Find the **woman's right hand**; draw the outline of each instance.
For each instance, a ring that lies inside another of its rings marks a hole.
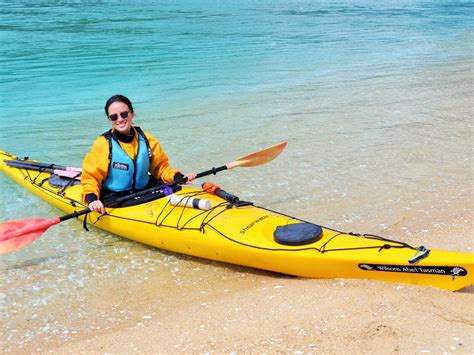
[[[102,214],[106,213],[105,212],[105,208],[102,202],[103,201],[97,200],[90,202],[88,206],[91,211],[95,212],[99,212]]]
[[[197,173],[193,172],[194,173],[189,173],[185,175],[186,179],[187,177],[186,184],[190,184],[191,183],[196,179],[197,175]]]

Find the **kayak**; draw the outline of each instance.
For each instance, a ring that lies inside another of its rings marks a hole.
[[[373,235],[346,233],[293,217],[241,200],[236,196],[203,189],[179,186],[173,190],[171,195],[163,194],[164,188],[156,188],[146,194],[125,196],[124,203],[106,208],[106,214],[90,213],[77,217],[86,220],[88,224],[122,237],[162,249],[182,254],[307,278],[346,278],[367,279],[434,287],[455,291],[474,284],[474,254],[441,250],[431,250],[423,246],[412,246],[405,243]],[[0,170],[15,182],[40,198],[67,213],[73,213],[88,208],[81,200],[80,169],[38,162],[27,158],[22,159],[0,150]]]

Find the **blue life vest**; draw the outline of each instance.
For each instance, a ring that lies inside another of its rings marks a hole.
[[[149,173],[150,167],[151,152],[148,141],[143,132],[139,127],[134,127],[138,135],[138,151],[135,159],[132,159],[121,147],[119,143],[109,130],[102,135],[109,141],[110,152],[109,157],[110,163],[107,177],[103,183],[103,187],[111,191],[119,192],[123,191],[144,189],[150,181],[150,177]]]

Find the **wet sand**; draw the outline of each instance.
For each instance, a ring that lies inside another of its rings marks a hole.
[[[115,313],[121,321],[87,334],[77,334],[64,340],[28,343],[20,352],[49,351],[55,353],[75,353],[226,352],[385,353],[474,353],[474,286],[455,293],[438,289],[365,280],[328,280],[300,279],[272,273],[184,257],[188,272],[196,276],[195,285],[175,285],[157,284],[154,292],[152,287],[117,285],[117,292],[107,295],[102,294],[89,295],[75,306],[86,308],[93,303],[102,302],[108,305],[108,317]],[[457,216],[450,224],[430,237],[440,243],[448,236],[456,236],[453,250],[472,249],[473,212]],[[208,268],[213,269],[214,280],[202,280]],[[96,318],[105,316],[97,313]]]

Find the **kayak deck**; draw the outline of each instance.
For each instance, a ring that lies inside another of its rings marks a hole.
[[[425,257],[413,264],[412,258],[423,251],[404,243],[370,235],[359,235],[349,234],[323,227],[320,239],[304,245],[284,245],[275,241],[274,234],[277,227],[300,223],[299,219],[253,205],[235,206],[216,196],[194,188],[184,188],[175,195],[209,200],[212,206],[210,211],[171,205],[165,197],[129,207],[108,208],[105,215],[91,213],[86,216],[88,223],[104,230],[138,242],[179,253],[302,277],[321,278],[354,278],[371,279],[436,287],[453,291],[474,284],[474,254],[437,250],[427,251]],[[87,207],[81,201],[82,186],[77,185],[62,187],[52,187],[48,181],[53,173],[6,165],[5,161],[17,158],[5,152],[0,152],[0,170],[16,182],[42,199],[68,213],[76,212]]]

